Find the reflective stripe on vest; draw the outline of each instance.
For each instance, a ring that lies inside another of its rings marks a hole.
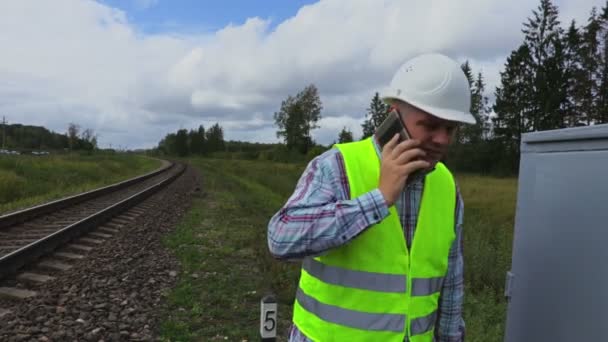
[[[435,311],[430,314],[426,316],[417,318],[411,321],[411,335],[417,335],[425,333],[432,329],[436,320],[437,315],[437,311]]]
[[[402,342],[407,335],[411,342],[431,342],[437,318],[438,302],[447,269],[449,250],[455,238],[454,225],[454,214],[456,194],[453,178],[443,164],[438,163],[434,171],[426,175],[414,239],[410,250],[406,247],[403,229],[395,206],[389,207],[389,215],[380,222],[367,228],[360,234],[345,244],[329,250],[321,256],[304,259],[294,306],[293,321],[301,332],[313,341],[388,341]],[[350,191],[349,198],[354,199],[378,187],[380,164],[372,139],[368,139],[356,142],[336,145],[342,154]]]
[[[370,330],[402,332],[404,328],[406,317],[402,315],[394,314],[384,314],[368,313],[341,308],[337,306],[325,304],[318,301],[312,297],[307,295],[298,287],[296,298],[301,306],[305,309],[316,314],[319,317],[330,322],[360,329]],[[432,329],[434,323],[438,312],[436,310],[429,315],[412,320],[411,325],[411,330],[413,335],[422,334]]]
[[[303,262],[302,267],[311,275],[327,283],[349,287],[363,289],[385,292],[395,292],[400,293],[406,291],[406,277],[403,275],[397,275],[350,270],[342,268],[323,264],[312,258],[306,258]]]
[[[384,292],[406,292],[407,277],[403,275],[389,274],[351,270],[333,266],[326,265],[312,258],[307,258],[303,260],[302,267],[311,275],[326,283],[354,288]],[[444,277],[436,277],[434,278],[416,278],[412,279],[412,296],[426,296],[440,291]]]
[[[437,292],[440,292],[443,282],[444,277],[436,277],[432,278],[412,278],[412,287],[411,296],[425,296],[430,295]]]
[[[340,324],[351,327],[366,330],[372,330],[402,332],[404,330],[406,319],[405,315],[391,314],[382,314],[368,313],[341,308],[337,306],[325,304],[318,301],[312,297],[306,295],[301,289],[297,289],[296,297],[300,305],[307,310],[314,313],[319,317],[329,322]]]

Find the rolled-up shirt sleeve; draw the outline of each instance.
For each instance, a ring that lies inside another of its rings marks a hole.
[[[293,193],[282,208],[270,219],[268,226],[268,247],[273,256],[280,259],[298,260],[308,256],[318,256],[353,239],[369,227],[379,222],[388,215],[388,207],[379,189],[374,189],[355,198],[351,199],[342,156],[338,150],[334,148],[313,159],[307,166],[300,178]]]

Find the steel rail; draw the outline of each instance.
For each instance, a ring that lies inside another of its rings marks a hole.
[[[160,168],[145,175],[139,176],[117,183],[75,195],[53,201],[0,216],[0,229],[2,229],[28,221],[40,216],[86,201],[126,188],[133,184],[146,180],[172,168],[174,163],[168,165]]]
[[[180,164],[180,169],[173,175],[137,193],[79,221],[71,224],[61,229],[38,240],[0,257],[0,279],[12,274],[25,265],[34,261],[43,255],[50,253],[58,247],[76,238],[85,234],[109,220],[141,202],[151,195],[170,183],[178,177],[184,172],[186,167]],[[163,169],[166,170],[171,167]]]

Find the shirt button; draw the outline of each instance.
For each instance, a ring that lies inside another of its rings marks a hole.
[[[375,219],[373,220],[378,220],[379,218],[380,217],[376,214],[374,214],[373,218]]]

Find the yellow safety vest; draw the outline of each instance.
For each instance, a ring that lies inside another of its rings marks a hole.
[[[318,257],[304,259],[294,305],[293,320],[300,331],[314,341],[403,341],[407,334],[411,342],[432,341],[440,293],[447,270],[449,250],[454,240],[455,183],[450,172],[442,163],[438,163],[435,170],[426,175],[415,235],[411,249],[407,249],[398,213],[394,205],[389,208],[389,215],[380,222],[370,227],[353,240]],[[336,145],[342,154],[350,189],[350,198],[353,199],[378,187],[380,168],[380,162],[372,140],[370,138],[360,141]]]

